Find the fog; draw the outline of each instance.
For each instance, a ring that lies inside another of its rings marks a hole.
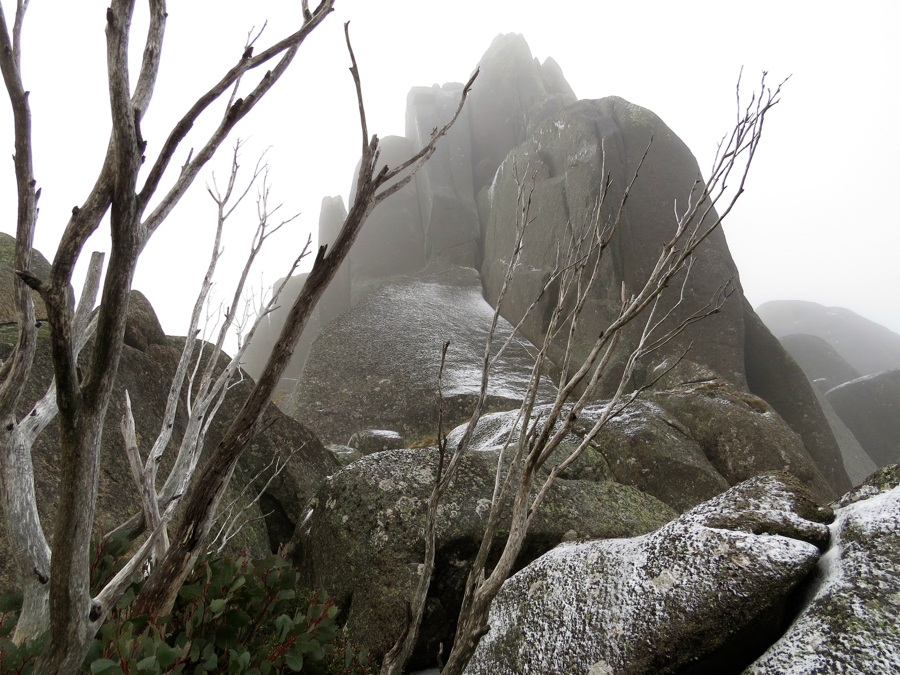
[[[789,77],[781,101],[767,122],[762,145],[743,198],[724,227],[747,296],[754,306],[773,299],[799,299],[846,307],[899,333],[900,225],[895,201],[900,143],[889,120],[900,107],[900,5],[893,1],[857,3],[852,10],[807,1],[754,3],[690,2],[599,3],[577,0],[553,9],[546,3],[499,0],[463,0],[442,4],[411,0],[377,3],[365,0],[337,0],[337,10],[302,47],[291,69],[268,98],[238,128],[233,137],[248,138],[242,157],[246,175],[266,147],[274,203],[283,203],[281,215],[302,214],[271,244],[253,278],[257,285],[268,285],[283,272],[310,232],[315,236],[321,197],[347,193],[362,143],[342,24],[351,19],[351,35],[362,75],[370,133],[403,135],[406,94],[412,86],[466,80],[497,33],[521,32],[540,61],[552,55],[580,99],[617,95],[654,111],[689,145],[704,170],[711,164],[718,140],[734,123],[736,81],[743,66],[746,93],[766,69],[773,84]],[[34,118],[35,174],[43,195],[35,245],[50,259],[72,207],[86,198],[102,162],[110,129],[105,77],[105,2],[91,0],[69,3],[34,0],[26,20],[23,67]],[[280,0],[170,2],[164,58],[153,104],[142,125],[150,163],[168,131],[194,101],[240,58],[247,32],[269,22],[258,44],[266,47],[300,24],[300,3]],[[146,249],[133,284],[152,301],[168,334],[182,333],[211,248],[215,209],[203,186],[213,172],[225,180],[230,152],[226,146]],[[228,227],[220,295],[227,296],[255,225],[255,205],[250,201],[234,215]],[[12,161],[0,166],[0,230],[12,233],[16,217]],[[194,130],[175,158],[179,166],[223,111],[222,103]],[[14,148],[9,105],[0,105],[0,126],[8,153]],[[139,56],[146,9],[141,7],[133,37],[135,63]],[[108,248],[108,229],[100,228],[86,250]]]

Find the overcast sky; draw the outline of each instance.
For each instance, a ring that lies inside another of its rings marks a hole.
[[[800,299],[849,308],[900,333],[900,218],[897,206],[900,141],[892,130],[900,100],[900,3],[894,0],[848,3],[796,0],[755,3],[662,1],[619,3],[573,0],[563,4],[517,0],[393,1],[337,0],[337,10],[301,48],[292,68],[269,97],[236,130],[235,137],[249,138],[242,155],[246,177],[261,150],[268,148],[273,203],[283,203],[283,215],[302,214],[271,246],[254,277],[258,286],[280,277],[310,231],[315,236],[321,197],[348,193],[361,142],[341,25],[349,19],[366,98],[371,133],[403,135],[406,94],[411,86],[466,80],[497,33],[522,32],[537,58],[554,57],[580,99],[617,95],[654,111],[688,144],[706,172],[719,139],[733,125],[735,82],[743,65],[745,83],[754,84],[765,69],[773,83],[790,76],[780,103],[767,122],[763,143],[745,195],[724,228],[746,294],[754,306],[773,299]],[[33,113],[37,182],[43,188],[36,245],[50,259],[72,207],[84,200],[96,178],[109,135],[104,32],[106,1],[32,0],[25,26],[23,67]],[[247,31],[269,21],[258,45],[266,46],[296,29],[300,20],[299,0],[195,0],[170,3],[162,70],[153,103],[142,126],[150,162],[176,120],[239,58]],[[168,334],[184,334],[189,310],[209,254],[216,210],[203,189],[213,170],[225,180],[229,159],[227,146],[152,241],[140,263],[134,286],[149,296]],[[233,270],[242,258],[254,225],[253,203],[230,220],[223,267]],[[0,165],[0,230],[14,233],[15,207],[12,161]],[[178,166],[223,111],[220,104],[205,125],[198,125],[178,155]],[[9,105],[1,104],[0,129],[9,156],[14,149]],[[108,228],[93,237],[87,251],[108,247]],[[134,32],[133,50],[137,64],[144,28]],[[10,21],[14,2],[1,0]]]

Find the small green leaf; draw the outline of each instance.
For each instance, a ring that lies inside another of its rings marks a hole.
[[[275,621],[276,635],[276,641],[280,643],[285,640],[290,630],[294,627],[294,623],[292,619],[283,613],[277,617]]]
[[[225,616],[225,620],[227,624],[236,628],[241,628],[250,623],[251,617],[243,611],[239,609],[230,609]]]
[[[303,669],[303,656],[300,654],[292,650],[284,654],[285,662],[292,671],[299,672]]]
[[[224,625],[217,628],[215,634],[215,645],[221,649],[229,649],[235,646],[237,642],[237,633],[234,628],[228,625]]]
[[[231,593],[242,587],[245,583],[246,579],[244,575],[240,575],[234,580],[229,588],[229,593]]]
[[[151,655],[139,661],[137,665],[138,670],[148,670],[152,668],[156,663],[156,659],[155,655]]]
[[[156,651],[156,658],[161,668],[165,670],[174,665],[179,655],[179,651],[171,648],[164,644],[160,644]]]
[[[291,589],[286,589],[278,592],[275,598],[277,602],[277,600],[285,600],[292,599],[296,597],[296,592]]]
[[[211,610],[215,616],[219,615],[225,607],[228,600],[220,598],[221,599],[212,600],[209,605],[210,612]]]
[[[267,659],[260,662],[260,670],[263,675],[269,675],[272,670],[273,665],[272,662]]]
[[[187,600],[203,596],[204,592],[202,587],[193,585],[184,585],[179,591],[179,596]]]
[[[97,675],[100,673],[113,672],[120,671],[119,664],[108,659],[96,659],[91,665],[90,669],[92,674]]]

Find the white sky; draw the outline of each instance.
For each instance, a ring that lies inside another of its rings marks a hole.
[[[493,38],[502,31],[523,33],[537,58],[554,57],[580,99],[617,95],[654,111],[687,143],[706,171],[718,140],[734,123],[734,87],[742,65],[749,85],[766,69],[773,84],[790,75],[781,103],[768,120],[763,144],[745,194],[725,228],[747,297],[754,306],[772,299],[800,299],[847,307],[900,333],[900,219],[897,208],[900,142],[891,128],[900,105],[900,4],[894,0],[839,3],[832,0],[728,1],[653,1],[620,3],[574,0],[561,4],[523,0],[462,0],[440,3],[427,0],[337,0],[338,9],[303,46],[291,69],[267,99],[237,127],[236,136],[249,139],[242,157],[247,175],[261,150],[268,147],[274,203],[284,202],[283,214],[303,213],[271,246],[261,262],[266,285],[282,274],[310,231],[315,235],[322,196],[348,193],[361,142],[341,25],[348,19],[366,96],[370,133],[403,135],[406,96],[411,86],[466,80]],[[106,1],[33,0],[26,20],[23,66],[33,114],[37,181],[43,189],[36,245],[50,259],[72,207],[85,199],[99,170],[109,133],[104,32]],[[153,104],[142,126],[150,165],[174,122],[239,58],[247,31],[269,21],[257,51],[299,26],[300,1],[175,0],[171,1],[162,69]],[[140,263],[134,286],[149,296],[168,334],[182,334],[208,258],[216,211],[203,188],[209,169],[152,241]],[[223,268],[238,267],[255,221],[252,201],[230,221]],[[16,210],[12,161],[0,163],[0,229],[13,234]],[[9,105],[0,103],[0,132],[8,158],[14,149]],[[198,125],[177,156],[178,167],[191,147],[202,145],[205,126]],[[231,151],[226,146],[210,167],[225,179]],[[108,229],[93,237],[87,251],[108,247]],[[143,28],[133,33],[134,61],[138,64]],[[10,22],[15,3],[1,0]],[[222,277],[222,296],[231,294],[226,276]]]

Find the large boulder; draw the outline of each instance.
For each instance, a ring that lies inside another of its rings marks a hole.
[[[862,377],[843,384],[827,392],[826,397],[836,412],[878,467],[900,462],[900,368],[881,373]]]
[[[659,499],[678,511],[683,512],[743,481],[766,472],[785,471],[796,477],[821,501],[830,502],[836,495],[810,457],[799,438],[764,400],[735,388],[706,369],[683,363],[658,382],[660,388],[649,392],[607,423],[581,457],[566,470],[563,477],[581,480],[613,480],[639,489]],[[471,448],[480,452],[498,449],[511,437],[514,444],[520,439],[516,422],[518,411],[492,413],[481,418],[471,440]],[[561,462],[564,454],[572,451],[601,417],[608,402],[600,401],[584,408],[550,464]],[[466,428],[463,424],[448,435],[451,446],[460,441]],[[533,413],[539,419],[549,414],[549,406],[538,406]],[[701,372],[708,373],[702,379],[696,376]]]
[[[327,589],[346,610],[346,626],[350,640],[369,649],[377,659],[393,646],[405,627],[407,604],[414,594],[424,556],[425,515],[437,468],[437,449],[384,451],[362,458],[326,480],[294,535],[295,555],[310,587]],[[480,545],[489,512],[498,457],[495,452],[470,452],[462,459],[456,479],[449,488],[438,511],[436,564],[418,644],[409,668],[432,665],[441,642],[449,652],[469,568]],[[660,502],[635,490],[615,483],[559,480],[538,510],[516,565],[523,566],[564,540],[574,538],[625,537],[649,532],[671,519],[676,514]],[[508,531],[508,524],[501,524],[495,543],[499,548]]]
[[[464,673],[471,675],[506,673],[551,675],[576,672],[592,675],[657,675],[686,672],[740,672],[767,641],[779,635],[789,594],[814,567],[829,539],[830,509],[819,507],[796,480],[783,474],[756,477],[701,505],[649,535],[635,538],[597,541],[559,546],[506,581],[491,608],[488,631]]]
[[[858,378],[862,375],[847,362],[825,339],[809,334],[798,333],[784,336],[779,339],[781,343],[801,368],[810,380],[823,392],[847,381]]]
[[[772,332],[779,338],[789,334],[802,333],[814,335],[827,341],[841,357],[862,375],[871,374],[900,367],[900,335],[847,309],[839,307],[826,307],[817,303],[797,300],[783,300],[764,303],[756,311]]]
[[[273,284],[273,289],[283,288],[276,307],[263,317],[252,336],[243,355],[241,365],[252,378],[258,379],[265,367],[274,346],[280,335],[289,312],[306,281],[309,273],[300,273],[287,280],[279,279]],[[293,354],[281,378],[273,395],[273,400],[278,403],[293,390],[300,376],[310,348],[320,329],[319,312],[314,310],[295,347]]]
[[[745,675],[819,675],[823,673],[900,673],[900,632],[897,628],[900,617],[900,469],[895,465],[875,474],[861,486],[840,500],[832,528],[831,548],[815,570],[809,593],[797,617],[783,636],[745,671]]]
[[[324,327],[314,343],[290,405],[289,413],[305,423],[325,442],[345,444],[355,432],[366,429],[382,429],[398,432],[412,444],[436,435],[441,407],[445,431],[469,418],[481,385],[481,370],[485,341],[495,312],[483,299],[477,271],[470,268],[429,268],[417,277],[391,283],[369,296]],[[488,392],[488,407],[495,409],[518,407],[526,388],[534,361],[524,341],[515,339],[493,369]],[[450,340],[443,375],[443,405],[437,393],[442,343]],[[500,320],[495,333],[495,350],[507,339],[512,329],[506,321]]]
[[[565,246],[573,229],[576,235],[593,223],[615,218],[625,189],[649,145],[648,152],[601,265],[599,276],[582,313],[574,351],[577,363],[586,355],[596,338],[618,315],[622,293],[635,294],[643,285],[675,227],[673,204],[684,204],[701,172],[689,148],[653,113],[615,96],[597,100],[583,100],[568,106],[537,126],[507,157],[499,169],[490,190],[490,214],[484,237],[484,260],[481,267],[487,301],[496,302],[516,236],[519,182],[524,180],[531,199],[530,220],[519,267],[503,305],[503,315],[515,325],[539,294],[555,265],[559,243]],[[690,358],[712,368],[737,386],[745,386],[741,294],[739,286],[717,313],[691,326],[653,355],[659,358],[682,353],[693,343]],[[724,286],[736,283],[737,272],[721,231],[716,229],[696,251],[686,297],[680,301],[681,279],[674,280],[658,306],[659,317],[673,310],[661,331],[673,326],[705,307]],[[625,359],[639,341],[644,321],[638,320],[625,332],[601,390],[601,397],[614,391]],[[541,344],[556,292],[547,294],[523,325],[523,334],[535,344]],[[599,215],[594,212],[604,184],[604,170],[612,179]],[[564,335],[550,353],[556,363],[563,361]],[[705,222],[712,222],[716,215],[712,212]]]

